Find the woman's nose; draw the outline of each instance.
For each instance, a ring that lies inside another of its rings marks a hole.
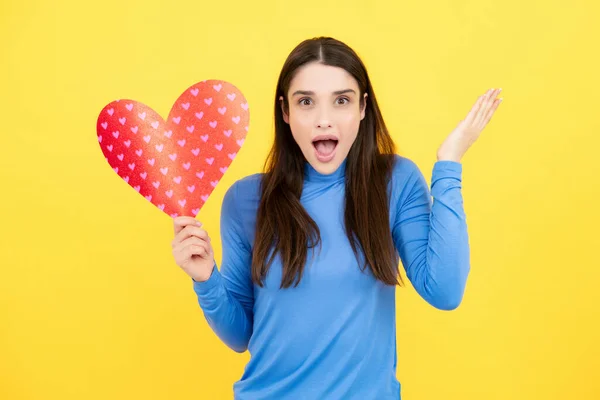
[[[328,110],[321,110],[317,118],[317,127],[319,128],[328,127],[332,127],[331,120]]]

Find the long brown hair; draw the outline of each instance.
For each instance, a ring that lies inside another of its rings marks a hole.
[[[281,288],[299,285],[307,258],[307,251],[321,244],[320,229],[300,203],[303,185],[305,158],[292,135],[290,127],[284,120],[279,97],[284,96],[284,109],[289,110],[287,95],[292,80],[297,69],[311,61],[342,68],[354,77],[360,89],[360,107],[364,105],[364,93],[367,93],[365,117],[361,120],[357,136],[347,156],[345,175],[345,230],[356,258],[360,260],[360,252],[364,257],[362,272],[369,265],[375,278],[389,285],[402,284],[389,222],[389,207],[387,185],[392,170],[395,147],[382,118],[365,66],[356,53],[341,41],[328,37],[318,37],[303,41],[292,50],[284,64],[277,83],[274,112],[275,134],[274,142],[264,165],[265,172],[261,182],[261,198],[258,209],[252,259],[252,281],[262,287],[264,279],[275,257],[279,253],[283,266]]]

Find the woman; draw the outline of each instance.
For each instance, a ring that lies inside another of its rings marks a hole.
[[[461,191],[462,156],[487,122],[499,102],[494,100],[497,90],[480,97],[470,113],[440,147],[432,176],[432,193],[415,163],[397,154],[383,120],[365,67],[355,52],[339,40],[321,37],[301,42],[287,58],[278,81],[275,103],[275,139],[263,174],[252,175],[236,181],[224,196],[221,215],[222,263],[217,269],[209,235],[193,217],[174,218],[173,254],[178,265],[193,279],[193,288],[209,325],[223,342],[238,353],[248,349],[252,356],[240,380],[234,384],[235,399],[400,399],[400,385],[396,377],[395,286],[403,283],[397,269],[400,260],[417,292],[434,307],[447,311],[457,307],[462,299],[470,266],[468,235]]]

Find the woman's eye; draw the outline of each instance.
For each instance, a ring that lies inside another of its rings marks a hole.
[[[300,99],[298,103],[301,105],[306,105],[306,106],[310,105],[312,100],[309,98],[302,98],[304,99]],[[345,97],[341,97],[343,98],[338,98],[336,101],[341,105],[347,104],[349,101],[349,99]]]

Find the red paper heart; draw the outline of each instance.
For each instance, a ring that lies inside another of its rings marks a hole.
[[[191,86],[175,101],[166,121],[150,107],[136,101],[123,99],[113,101],[103,108],[97,120],[97,132],[99,144],[106,159],[115,172],[133,188],[163,212],[172,217],[183,215],[196,216],[232,162],[242,145],[248,130],[249,116],[248,105],[242,93],[230,83],[219,80],[206,80]]]

